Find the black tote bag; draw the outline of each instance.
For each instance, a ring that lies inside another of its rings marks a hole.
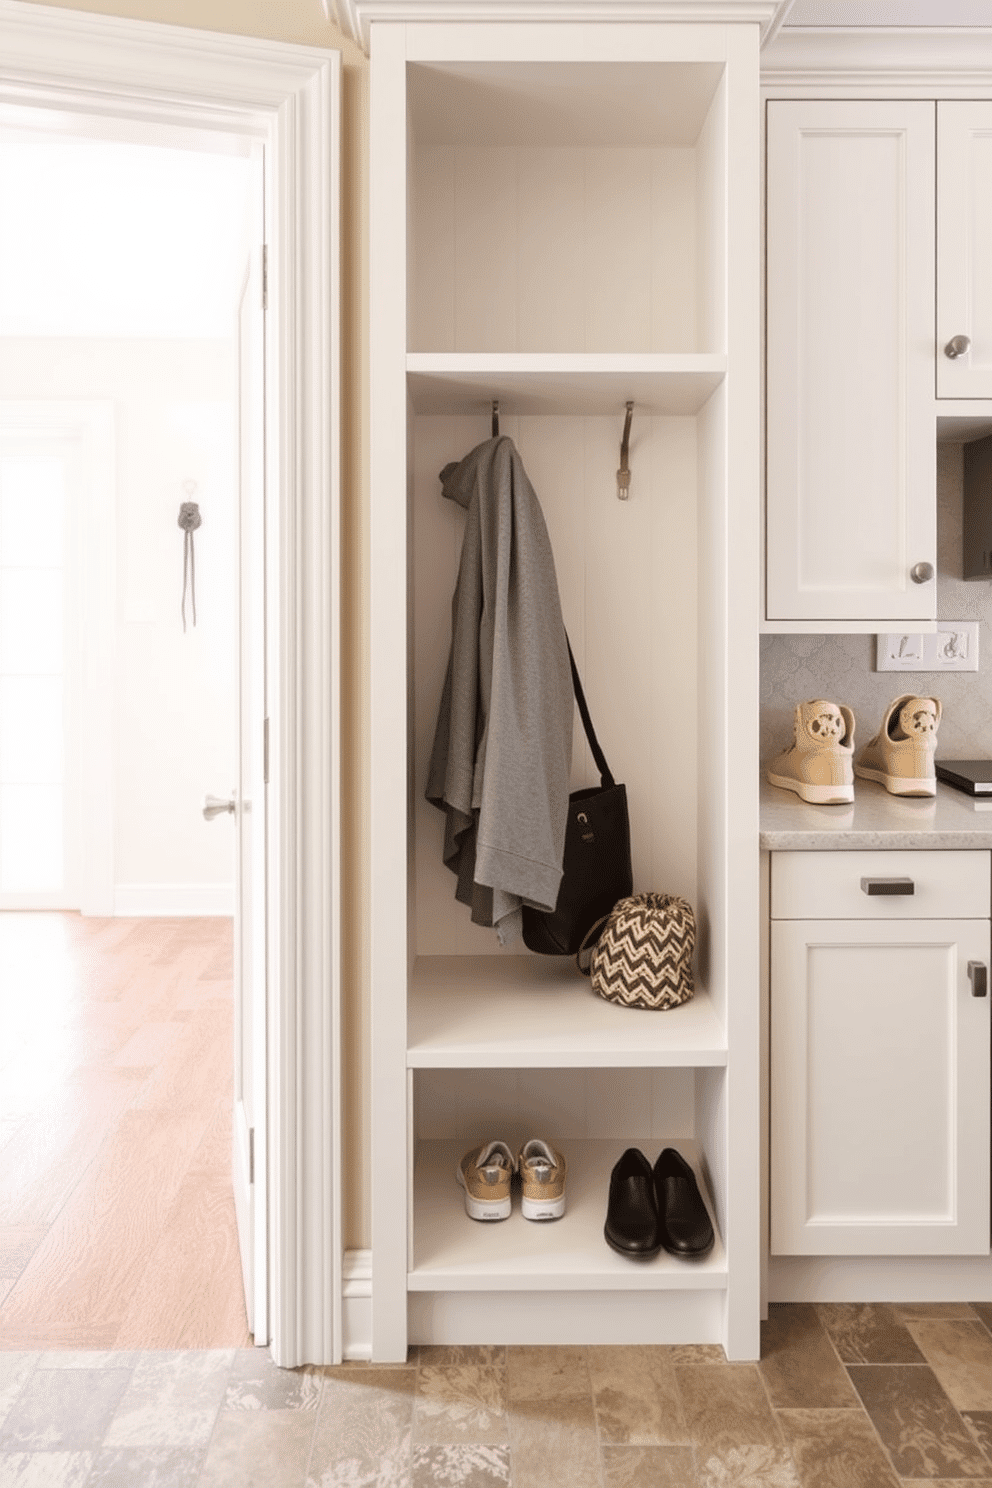
[[[569,797],[561,883],[554,911],[542,911],[523,905],[523,943],[534,953],[553,955],[575,955],[593,924],[612,910],[617,901],[633,894],[628,810],[625,786],[615,782],[594,731],[570,643],[569,654],[574,693],[588,742],[601,778],[600,785],[573,792]]]

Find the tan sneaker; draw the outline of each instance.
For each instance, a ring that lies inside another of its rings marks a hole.
[[[531,1139],[522,1147],[518,1156],[518,1165],[522,1182],[522,1215],[529,1220],[553,1220],[561,1217],[565,1211],[565,1190],[567,1166],[564,1156],[541,1139]]]
[[[825,700],[812,700],[796,705],[793,744],[769,763],[766,776],[771,784],[794,791],[805,801],[815,804],[849,803],[854,799],[852,762],[855,721],[851,709]]]
[[[504,1141],[493,1140],[463,1155],[456,1171],[457,1180],[464,1190],[465,1209],[471,1219],[483,1221],[503,1220],[511,1214],[511,1187],[516,1165],[511,1149]]]
[[[877,735],[863,747],[854,766],[855,775],[882,783],[890,793],[907,796],[934,796],[936,792],[934,758],[937,731],[942,711],[941,703],[937,698],[901,695],[889,706]]]

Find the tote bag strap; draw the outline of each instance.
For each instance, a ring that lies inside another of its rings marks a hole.
[[[610,789],[616,784],[594,731],[580,678],[570,643],[566,634],[574,693],[585,732],[592,754],[601,777],[601,785],[603,789]]]

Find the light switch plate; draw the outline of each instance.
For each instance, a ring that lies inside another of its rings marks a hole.
[[[958,671],[977,672],[979,668],[979,622],[938,620],[936,633],[924,634],[907,632],[882,634],[876,636],[876,671],[918,671],[927,672]]]

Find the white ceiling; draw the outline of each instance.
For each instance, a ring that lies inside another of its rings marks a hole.
[[[992,0],[794,0],[788,9],[784,23],[786,29],[793,27],[992,27]]]

